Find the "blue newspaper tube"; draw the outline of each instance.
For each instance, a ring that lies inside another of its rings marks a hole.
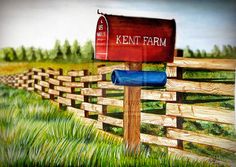
[[[129,86],[163,86],[166,84],[167,80],[167,76],[165,72],[149,71],[144,71],[120,70],[114,70],[111,75],[112,83],[116,85]]]

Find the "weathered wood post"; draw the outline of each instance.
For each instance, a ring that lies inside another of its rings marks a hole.
[[[89,111],[85,110],[84,109],[84,114],[85,118],[88,118],[89,116]],[[89,88],[90,86],[89,82],[84,82],[84,88]],[[89,102],[89,96],[85,95],[84,96],[84,100],[83,101],[85,102]],[[89,71],[88,70],[84,70],[84,76],[88,76],[89,75]]]
[[[57,100],[60,99],[58,98],[63,96],[63,92],[61,90],[57,90],[59,91],[59,96],[58,94]],[[59,73],[59,76],[63,76],[63,69],[61,68],[58,69]],[[63,108],[63,104],[57,101],[58,102],[58,106],[61,110]],[[63,86],[63,81],[59,80],[59,86]],[[57,78],[58,80],[58,75]]]
[[[54,77],[59,75],[59,71],[56,71],[51,68],[48,68],[47,72],[49,75],[49,81],[48,79],[49,84],[49,88],[48,93],[49,91],[49,96],[50,100],[54,101],[55,99],[55,94],[56,94],[54,90],[55,85],[54,81],[55,81],[54,79],[56,78]]]
[[[182,80],[183,78],[183,68],[181,67],[177,67],[177,74],[176,79],[178,79]],[[177,117],[177,128],[179,129],[183,129],[183,121],[184,121],[183,117]],[[176,92],[176,99],[177,97],[176,101],[179,103],[182,103],[183,101],[183,93],[181,92]],[[175,51],[174,56],[177,57],[183,57],[183,50],[179,49],[178,49],[176,50]],[[178,143],[177,147],[180,149],[183,149],[183,140],[177,140],[177,145]]]
[[[95,50],[95,59],[110,61],[121,61],[126,63],[126,70],[114,70],[111,77],[112,81],[115,85],[121,85],[125,86],[124,93],[124,107],[123,105],[124,112],[123,118],[124,136],[124,141],[129,151],[134,152],[139,151],[140,139],[140,131],[141,117],[140,108],[141,86],[163,86],[166,82],[166,74],[162,72],[142,72],[142,62],[172,62],[174,53],[176,26],[175,20],[170,20],[147,18],[131,17],[101,14],[103,15],[98,19],[96,31]]]
[[[102,115],[106,115],[107,113],[107,105],[102,105]],[[106,97],[107,93],[106,89],[102,89],[102,96],[100,97]],[[101,74],[102,76],[102,81],[106,81],[106,74]],[[103,63],[102,65],[98,65],[97,68],[104,67],[105,66]],[[104,125],[106,124],[103,123],[100,125],[102,128],[103,130],[105,126]]]
[[[124,89],[124,104],[123,109],[124,113],[123,118],[124,138],[124,141],[128,150],[139,151],[140,139],[141,114],[140,109],[140,107],[141,87],[135,86],[125,86]],[[142,70],[142,63],[126,63],[126,70]]]
[[[28,91],[33,91],[33,80],[34,82],[32,75],[33,77],[33,73],[31,68],[28,72],[28,75],[27,88]]]

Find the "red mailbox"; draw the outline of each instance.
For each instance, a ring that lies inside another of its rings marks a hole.
[[[152,18],[127,17],[123,16],[107,15],[105,14],[98,19],[96,31],[95,54],[95,58],[100,60],[115,61],[140,62],[172,62],[174,53],[175,43],[176,29],[176,25],[175,20],[156,19]]]

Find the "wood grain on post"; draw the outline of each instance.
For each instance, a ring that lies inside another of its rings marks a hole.
[[[124,91],[124,104],[123,108],[124,112],[124,116],[123,120],[124,120],[123,124],[124,130],[124,141],[129,151],[139,151],[140,139],[140,125],[141,120],[140,107],[141,87],[125,86]],[[127,69],[128,70],[141,70],[142,68],[142,64],[140,63],[126,63]]]

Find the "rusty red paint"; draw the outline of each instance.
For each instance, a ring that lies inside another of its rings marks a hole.
[[[175,45],[176,27],[175,20],[171,20],[148,18],[129,17],[121,16],[107,15],[103,15],[98,19],[96,31],[95,54],[95,58],[101,60],[116,61],[139,62],[172,62],[173,58]]]

